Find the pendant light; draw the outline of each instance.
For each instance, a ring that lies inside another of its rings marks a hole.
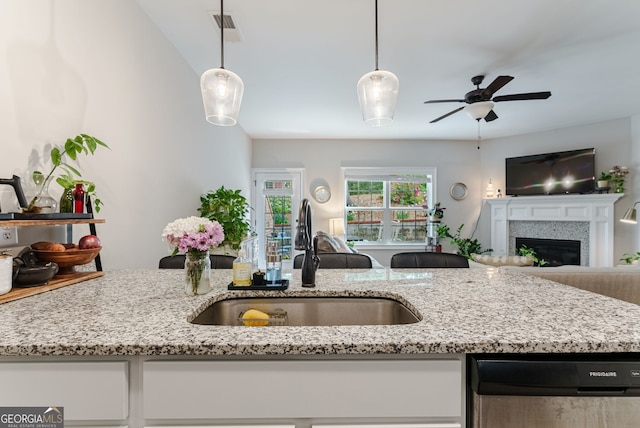
[[[399,80],[394,74],[388,71],[379,70],[378,65],[378,1],[375,0],[375,70],[362,76],[357,85],[358,96],[363,115],[363,119],[366,124],[373,126],[382,126],[392,124],[399,86]]]
[[[223,0],[220,0],[220,20],[219,24],[221,31],[221,64],[220,68],[210,69],[203,73],[200,81],[206,120],[213,124],[221,126],[231,126],[236,124],[239,112],[243,94],[244,86],[242,81],[238,75],[224,68],[224,25]]]

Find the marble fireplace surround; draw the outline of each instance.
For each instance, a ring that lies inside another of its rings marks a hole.
[[[485,199],[490,206],[491,246],[494,255],[510,255],[510,242],[516,238],[510,235],[510,230],[518,230],[518,237],[523,229],[531,230],[532,236],[522,236],[541,238],[572,239],[581,240],[581,264],[594,267],[613,267],[614,251],[614,204],[624,194],[591,194],[589,195],[558,195],[509,197]],[[578,236],[547,236],[553,231],[562,227],[562,222],[580,222],[563,229],[588,231],[588,233],[578,233]],[[516,227],[510,227],[510,223],[515,223]],[[538,231],[535,230],[536,224],[540,226]]]

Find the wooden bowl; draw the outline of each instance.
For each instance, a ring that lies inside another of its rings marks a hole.
[[[51,262],[56,263],[59,267],[58,275],[66,275],[74,273],[74,267],[78,265],[83,265],[89,263],[94,260],[97,255],[101,251],[102,247],[87,249],[68,249],[65,251],[55,251],[33,250],[39,260],[46,262]]]

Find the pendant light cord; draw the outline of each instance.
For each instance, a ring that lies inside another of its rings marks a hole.
[[[220,0],[220,17],[221,39],[221,69],[224,69],[224,21],[223,6],[224,0]]]
[[[480,133],[480,119],[477,119],[477,148],[479,151],[480,147],[481,136]]]
[[[375,0],[375,70],[377,71],[379,70],[378,63],[378,0]]]

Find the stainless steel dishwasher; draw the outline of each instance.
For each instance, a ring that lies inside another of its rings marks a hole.
[[[477,428],[614,428],[640,428],[640,354],[563,354],[509,355],[491,354],[468,356],[468,384],[467,426]]]

